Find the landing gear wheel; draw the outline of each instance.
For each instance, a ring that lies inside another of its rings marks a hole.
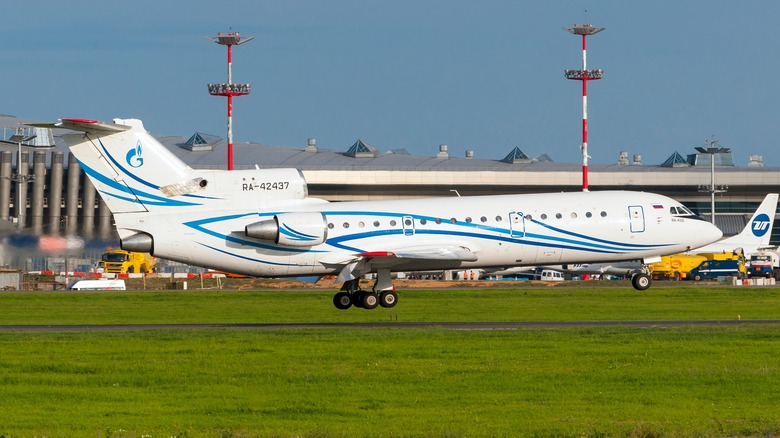
[[[372,309],[376,308],[379,304],[379,298],[377,294],[370,292],[364,291],[362,298],[362,307],[366,309]]]
[[[390,308],[394,307],[397,303],[398,299],[397,294],[391,290],[382,291],[379,296],[380,305],[386,308]]]
[[[349,293],[345,292],[339,292],[333,297],[333,302],[335,307],[341,310],[345,310],[351,307],[353,303],[352,302],[352,298]]]
[[[631,278],[632,286],[637,290],[641,291],[646,290],[651,286],[651,280],[648,274],[642,273],[638,273]]]
[[[358,290],[353,292],[352,293],[351,297],[352,299],[352,305],[358,308],[362,308],[363,306],[363,297],[367,292],[363,290]]]

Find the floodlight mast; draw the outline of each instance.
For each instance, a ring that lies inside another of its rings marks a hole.
[[[26,210],[26,200],[22,203],[22,186],[33,181],[35,176],[26,173],[22,173],[23,168],[22,164],[22,143],[25,143],[37,137],[37,135],[25,135],[20,128],[17,133],[11,136],[8,141],[14,143],[18,144],[17,173],[8,179],[17,183],[17,197],[14,203],[17,216],[17,228],[24,228],[26,217],[25,208]]]
[[[582,179],[583,191],[588,191],[588,168],[587,135],[587,82],[590,80],[597,80],[602,78],[603,74],[603,70],[599,69],[595,70],[587,70],[586,41],[587,36],[595,34],[604,30],[606,28],[595,28],[590,24],[575,24],[573,28],[565,28],[563,29],[573,34],[582,36],[582,70],[565,70],[565,75],[567,79],[574,80],[578,80],[582,82],[582,110],[583,114],[582,129],[582,144],[583,172]]]
[[[731,152],[731,149],[727,147],[718,147],[719,140],[712,139],[704,140],[709,146],[705,148],[703,147],[697,147],[694,149],[703,154],[709,154],[711,163],[711,183],[709,187],[704,188],[700,187],[699,192],[709,192],[711,196],[711,223],[715,225],[715,193],[722,193],[727,191],[727,187],[723,186],[717,187],[715,184],[715,166],[714,162],[715,154],[727,153]]]
[[[227,96],[227,113],[228,117],[227,128],[228,141],[227,162],[228,170],[233,170],[233,145],[232,122],[232,100],[234,96],[241,96],[249,94],[251,90],[251,84],[232,84],[232,46],[246,43],[255,37],[241,37],[238,32],[230,32],[224,34],[220,32],[216,37],[205,37],[221,45],[227,46],[227,54],[228,82],[224,84],[208,84],[209,93],[213,96]]]

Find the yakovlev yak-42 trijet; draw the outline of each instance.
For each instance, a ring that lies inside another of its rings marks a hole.
[[[676,201],[658,194],[622,191],[556,193],[331,203],[307,196],[307,185],[299,169],[200,170],[191,168],[150,135],[138,119],[114,119],[114,123],[77,119],[66,119],[49,126],[82,132],[62,136],[113,214],[122,248],[180,262],[254,276],[273,277],[337,274],[344,285],[334,298],[336,308],[394,306],[397,300],[390,272],[636,260],[649,263],[663,255],[686,251],[720,239],[723,233]],[[371,272],[378,275],[372,291],[359,290],[358,278]],[[642,291],[651,285],[646,269],[633,277],[633,286]]]

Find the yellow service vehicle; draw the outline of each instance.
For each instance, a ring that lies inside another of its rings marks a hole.
[[[156,259],[148,253],[131,252],[120,249],[110,249],[102,255],[100,264],[106,273],[148,273],[155,272],[156,266]]]
[[[686,254],[675,254],[661,257],[661,261],[648,265],[651,272],[651,277],[656,280],[665,280],[663,279],[680,280],[686,278],[688,272],[707,259],[705,256],[697,254]]]
[[[693,254],[683,253],[663,256],[660,262],[653,263],[649,265],[651,272],[651,277],[656,280],[661,280],[665,279],[678,280],[686,279],[690,271],[698,266],[705,260],[719,261],[726,260],[735,260],[744,262],[744,258],[742,254],[729,252],[727,253],[703,253]],[[744,268],[740,271],[745,272]]]

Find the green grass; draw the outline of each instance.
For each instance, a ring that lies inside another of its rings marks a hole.
[[[49,436],[132,437],[208,436],[401,437],[584,436],[766,436],[780,434],[780,398],[776,397],[780,373],[780,327],[772,325],[728,327],[616,328],[475,331],[398,329],[168,330],[56,333],[0,332],[0,435],[7,437]],[[755,319],[777,319],[780,297],[774,289],[711,288],[651,289],[650,293],[611,289],[558,289],[405,291],[395,312],[400,320],[461,321],[635,319],[732,319],[738,311]],[[386,310],[338,312],[330,306],[331,292],[101,293],[60,293],[0,294],[0,324],[82,323],[352,321],[386,320],[392,315]]]
[[[201,323],[353,322],[390,321],[456,322],[461,321],[513,321],[702,319],[707,320],[756,319],[777,319],[780,315],[780,288],[719,287],[715,286],[689,286],[681,287],[654,288],[640,293],[628,288],[566,287],[530,287],[514,289],[408,290],[399,292],[399,305],[391,310],[384,309],[336,311],[332,304],[333,291],[264,291],[106,292],[79,293],[73,292],[0,293],[1,306],[0,324]]]

